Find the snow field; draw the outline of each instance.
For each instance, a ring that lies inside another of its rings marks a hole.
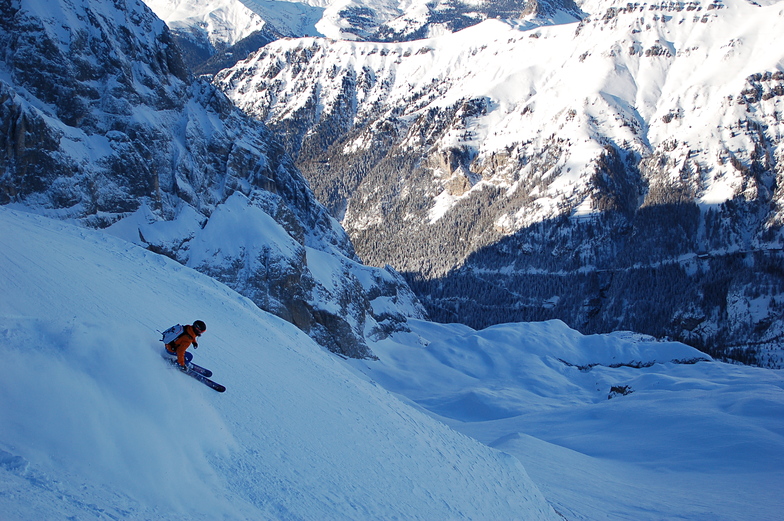
[[[556,510],[570,520],[645,520],[680,519],[714,521],[778,519],[784,507],[780,492],[784,481],[784,378],[778,371],[713,362],[705,354],[685,345],[626,332],[584,336],[559,321],[525,324],[504,324],[477,331],[461,326],[412,321],[413,333],[401,334],[372,346],[380,361],[351,361],[357,369],[459,431],[519,458]]]

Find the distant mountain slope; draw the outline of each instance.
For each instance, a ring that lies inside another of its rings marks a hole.
[[[184,60],[191,69],[200,74],[213,74],[226,67],[232,66],[238,61],[247,57],[250,53],[283,36],[270,21],[268,16],[262,16],[238,0],[145,0],[146,4],[169,26],[174,39],[182,50]],[[295,5],[281,2],[285,5]]]
[[[238,0],[211,0],[207,1],[195,0],[145,0],[144,3],[148,5],[157,16],[166,22],[172,30],[179,31],[198,30],[203,32],[207,37],[210,44],[217,48],[223,48],[233,45],[239,41],[264,27],[268,23]]]
[[[50,216],[75,221],[89,227],[102,228],[216,277],[254,300],[261,307],[297,325],[327,347],[348,356],[369,356],[365,335],[383,335],[404,325],[406,315],[424,317],[422,307],[395,271],[362,267],[345,232],[318,202],[283,148],[267,128],[238,111],[215,87],[194,79],[184,64],[167,27],[140,1],[63,0],[56,2],[0,2],[0,132],[0,203],[27,208]]]
[[[584,15],[572,0],[492,0],[480,1],[446,0],[435,2],[424,0],[337,0],[330,3],[316,27],[323,36],[334,39],[366,41],[408,41],[451,33],[472,26],[489,19],[508,19],[528,22],[534,25],[544,25],[578,20]]]
[[[589,16],[578,23],[535,28],[515,22],[489,21],[454,34],[417,42],[381,44],[308,39],[274,42],[214,81],[239,106],[280,133],[320,199],[347,228],[361,257],[370,264],[389,264],[406,273],[435,318],[467,322],[476,327],[506,321],[561,318],[584,332],[630,329],[684,340],[719,355],[759,358],[784,335],[781,311],[784,298],[782,148],[784,101],[784,3],[762,5],[739,0],[708,2],[635,4],[590,0],[579,5]]]
[[[324,36],[332,39],[370,41],[407,41],[452,32],[475,25],[486,19],[513,19],[531,26],[573,22],[585,15],[571,0],[489,0],[480,2],[456,0],[433,2],[421,0],[144,0],[170,26],[178,43],[185,51],[186,62],[196,71],[207,74],[219,72],[218,63],[228,68],[271,41],[283,37]]]
[[[2,375],[0,384],[0,517],[5,521],[53,519],[106,520],[236,520],[295,519],[315,521],[385,519],[434,520],[514,519],[559,520],[516,459],[453,431],[348,370],[338,358],[324,350],[290,324],[264,312],[237,293],[203,275],[163,257],[98,232],[0,207],[0,323]],[[194,356],[211,369],[228,390],[220,395],[168,366],[159,356],[158,328],[200,317],[208,327]]]

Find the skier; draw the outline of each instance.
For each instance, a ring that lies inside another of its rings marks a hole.
[[[165,345],[165,353],[170,360],[177,362],[182,370],[187,370],[190,362],[193,358],[193,354],[186,351],[192,344],[194,348],[198,348],[197,338],[206,331],[206,325],[202,320],[197,320],[191,325],[187,325],[183,326],[183,333],[174,340]]]

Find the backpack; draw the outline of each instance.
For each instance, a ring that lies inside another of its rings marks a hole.
[[[178,338],[184,333],[184,329],[182,325],[176,324],[162,332],[162,336],[161,341],[165,344],[169,344],[174,341]]]

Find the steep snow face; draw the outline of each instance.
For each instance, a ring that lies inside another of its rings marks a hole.
[[[289,324],[260,310],[249,300],[200,273],[108,235],[0,207],[0,294],[0,358],[3,364],[0,395],[0,509],[4,520],[121,518],[129,520],[390,519],[558,519],[517,460],[463,436],[405,404],[376,385],[354,375],[340,360]],[[206,321],[208,329],[194,355],[229,389],[222,395],[169,367],[160,357],[159,329],[198,318]]]
[[[780,491],[784,483],[784,381],[780,372],[704,361],[707,357],[684,345],[627,333],[584,337],[557,321],[537,324],[509,324],[475,332],[466,326],[413,322],[412,330],[372,345],[380,360],[351,363],[355,372],[289,324],[262,311],[245,298],[200,273],[108,235],[0,207],[0,293],[0,352],[4,375],[0,382],[0,507],[5,520],[77,518],[167,519],[422,519],[651,520],[683,518],[698,520],[776,519],[784,507]],[[229,389],[221,396],[162,363],[156,329],[197,318],[207,320],[208,329],[194,355]],[[449,429],[381,389],[382,385],[456,430]],[[491,450],[455,430],[504,451]],[[563,515],[553,513],[544,498]]]
[[[740,519],[776,519],[784,506],[779,490],[784,484],[784,378],[779,371],[725,364],[709,360],[703,353],[684,345],[626,332],[584,337],[558,320],[539,323],[504,324],[477,331],[464,326],[416,322],[410,334],[399,335],[372,346],[380,360],[351,363],[388,389],[399,393],[459,431],[518,457],[560,515],[569,520],[654,521],[665,519],[732,521]]]
[[[589,16],[577,23],[538,27],[519,21],[487,21],[454,34],[414,42],[386,44],[305,39],[275,42],[244,62],[219,74],[214,82],[239,106],[281,133],[317,196],[346,227],[361,257],[370,264],[390,264],[424,282],[417,290],[440,320],[464,320],[478,326],[494,322],[559,317],[589,332],[629,328],[688,340],[704,346],[778,341],[781,333],[782,278],[764,265],[781,265],[784,194],[781,187],[784,96],[784,3],[760,5],[743,1],[639,4],[592,0],[579,5]],[[667,282],[667,295],[651,295],[625,276],[630,269],[659,270],[665,266],[673,272],[654,277]],[[746,300],[764,303],[758,321],[754,316]],[[773,274],[757,287],[753,277],[760,272]],[[742,300],[740,315],[726,303]]]
[[[100,228],[210,274],[255,300],[259,305],[301,327],[331,349],[349,356],[369,356],[364,335],[382,335],[404,326],[406,312],[423,318],[423,310],[398,274],[390,270],[368,270],[359,263],[346,233],[316,200],[280,144],[264,126],[241,113],[215,87],[190,77],[166,27],[141,1],[105,2],[86,0],[65,0],[53,3],[26,2],[2,5],[0,81],[0,120],[7,131],[0,138],[3,169],[0,175],[0,201]],[[401,309],[376,315],[373,300],[380,298],[401,303]],[[321,281],[313,273],[329,275]]]

